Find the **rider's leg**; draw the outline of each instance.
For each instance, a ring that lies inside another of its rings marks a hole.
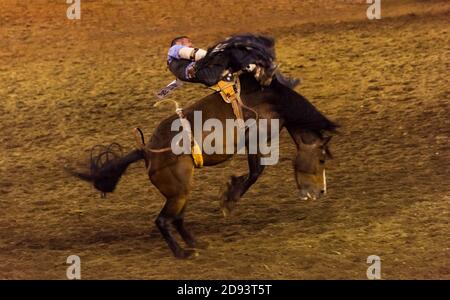
[[[221,80],[223,76],[223,71],[224,73],[223,67],[219,65],[211,65],[199,69],[195,69],[195,79],[199,82],[203,83],[208,86],[211,86],[217,84],[217,82]]]

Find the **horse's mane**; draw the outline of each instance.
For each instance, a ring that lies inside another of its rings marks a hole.
[[[209,49],[206,57],[201,60],[196,64],[198,68],[208,65],[215,65],[224,69],[231,67],[235,72],[243,69],[251,63],[257,64],[266,68],[271,68],[276,58],[274,49],[275,45],[275,40],[266,36],[250,34],[240,34],[231,37]],[[278,95],[276,103],[273,103],[277,111],[285,120],[287,125],[297,126],[320,133],[325,131],[335,132],[339,126],[335,123],[331,121],[319,111],[304,97],[293,90],[280,83],[275,77],[271,85],[266,89],[271,89]],[[242,93],[251,93],[261,88],[260,84],[255,79],[253,75],[249,74],[241,74]]]
[[[280,94],[279,101],[275,103],[277,111],[285,120],[288,125],[296,125],[304,129],[319,132],[327,131],[330,132],[336,132],[339,127],[339,125],[329,119],[322,113],[308,100],[303,96],[295,91],[283,85],[275,79],[274,79],[270,87],[275,91]]]
[[[323,114],[310,102],[306,98],[290,88],[282,84],[274,78],[270,86],[265,88],[271,90],[278,95],[272,104],[274,105],[277,112],[282,116],[286,123],[286,126],[296,126],[319,133],[327,131],[330,132],[336,132],[339,127],[338,124],[330,120]],[[261,87],[251,74],[244,74],[240,76],[243,92],[248,91],[253,91]]]

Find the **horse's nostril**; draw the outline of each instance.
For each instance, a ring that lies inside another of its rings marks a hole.
[[[320,192],[321,194],[325,194],[325,190],[321,190]]]

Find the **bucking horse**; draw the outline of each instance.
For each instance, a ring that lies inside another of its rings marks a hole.
[[[155,221],[157,227],[173,253],[178,258],[187,258],[200,249],[205,247],[205,243],[199,242],[185,226],[184,217],[192,185],[193,171],[200,166],[198,161],[192,153],[175,154],[172,150],[174,137],[180,133],[172,130],[173,122],[182,119],[193,125],[196,112],[202,112],[203,123],[212,118],[219,120],[225,124],[226,120],[237,119],[236,109],[224,100],[224,92],[219,90],[182,109],[177,107],[177,111],[159,123],[147,143],[141,130],[137,129],[137,144],[135,149],[124,155],[119,153],[120,146],[116,144],[106,147],[96,148],[98,153],[91,155],[90,170],[85,172],[71,172],[76,176],[93,184],[95,188],[105,195],[114,191],[121,177],[131,164],[143,160],[150,180],[165,198],[165,204]],[[296,154],[293,160],[294,174],[299,192],[299,197],[303,199],[317,199],[327,193],[325,165],[326,161],[332,157],[329,146],[331,138],[337,131],[338,125],[326,117],[304,97],[280,81],[272,70],[265,68],[264,78],[251,73],[238,73],[239,90],[238,95],[241,104],[243,121],[252,118],[257,119],[278,120],[278,135],[283,129],[287,130],[296,147]],[[263,173],[265,165],[261,163],[264,155],[259,152],[246,151],[249,173],[238,176],[232,176],[228,182],[220,199],[220,206],[225,215],[229,214],[238,202]],[[201,167],[215,166],[232,159],[235,155],[227,152],[213,153],[202,150],[196,154],[201,156]],[[189,248],[184,248],[179,245],[171,231],[172,224]],[[270,138],[271,124],[262,128],[255,122],[258,131],[266,130]],[[250,139],[247,134],[244,145],[247,150],[250,146]],[[202,129],[201,136],[206,137],[212,132]],[[217,46],[208,50],[212,56]],[[238,141],[234,138],[232,143],[237,146]],[[231,74],[236,74],[235,70],[231,69]],[[219,147],[227,147],[224,142]],[[191,140],[197,147],[195,139]]]

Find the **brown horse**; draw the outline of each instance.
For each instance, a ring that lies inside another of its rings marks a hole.
[[[108,150],[91,159],[91,173],[75,173],[79,178],[93,183],[96,188],[103,193],[113,192],[120,178],[130,164],[140,160],[144,160],[150,180],[166,198],[166,202],[156,221],[156,225],[176,257],[184,259],[196,251],[192,249],[182,249],[170,231],[170,225],[172,224],[190,248],[202,248],[202,246],[184,226],[184,214],[187,204],[187,199],[191,188],[193,173],[195,166],[192,156],[188,154],[175,155],[172,151],[166,151],[160,149],[170,149],[172,140],[177,133],[171,130],[172,123],[179,117],[175,114],[161,122],[154,132],[149,142],[145,144],[143,136],[141,146],[125,155],[113,155],[100,164],[101,157],[114,151]],[[254,118],[272,120],[279,120],[279,131],[286,127],[297,147],[297,154],[294,160],[295,177],[300,193],[300,197],[315,199],[326,193],[325,161],[332,156],[327,145],[332,137],[324,137],[324,132],[332,133],[336,131],[337,125],[328,119],[303,97],[291,89],[281,84],[275,79],[269,87],[262,88],[252,75],[246,74],[240,76],[242,90],[241,97],[246,108],[244,112],[245,118]],[[263,171],[264,167],[261,163],[262,155],[259,153],[247,154],[248,159],[249,173],[241,176],[232,176],[221,199],[223,213],[229,213],[236,203],[256,181]],[[194,124],[194,112],[202,112],[203,121],[213,118],[225,123],[227,119],[235,119],[231,105],[224,102],[218,93],[214,93],[185,108],[183,112],[190,124]],[[217,165],[233,158],[232,154],[203,153],[204,167]],[[270,123],[265,130],[271,132]],[[245,144],[248,150],[249,144],[248,137]],[[211,133],[203,131],[203,137]],[[222,144],[217,147],[226,147]]]

